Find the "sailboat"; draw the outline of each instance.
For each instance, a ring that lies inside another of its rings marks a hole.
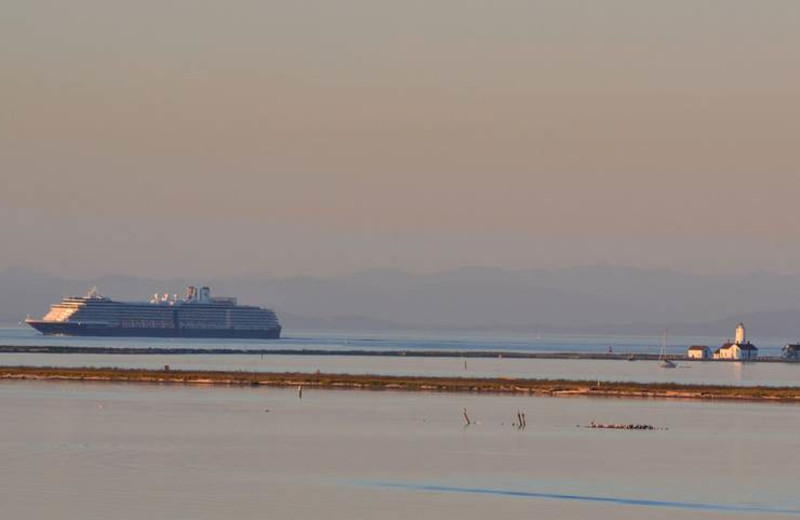
[[[676,368],[677,364],[670,360],[666,356],[666,351],[668,335],[668,329],[665,329],[663,338],[661,351],[659,357],[659,366],[662,368]]]

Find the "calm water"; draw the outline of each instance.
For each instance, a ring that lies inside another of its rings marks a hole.
[[[301,401],[293,390],[31,382],[1,382],[0,397],[3,425],[0,431],[0,484],[3,518],[120,519],[164,518],[219,519],[351,519],[368,518],[427,519],[582,518],[655,519],[783,518],[800,516],[800,500],[795,489],[800,465],[800,408],[790,405],[599,399],[573,399],[386,392],[306,390]],[[605,431],[576,428],[592,420],[649,423],[670,428],[665,431]],[[529,428],[520,432],[510,425],[517,410],[525,410]],[[465,406],[477,424],[464,429],[460,413]]]
[[[508,377],[647,382],[674,382],[704,384],[734,385],[800,386],[800,364],[776,363],[682,362],[677,369],[661,369],[656,361],[522,359],[469,359],[465,370],[465,360],[461,358],[435,358],[326,356],[252,355],[106,355],[64,354],[0,354],[0,362],[4,365],[23,366],[106,367],[162,369],[167,364],[174,370],[218,370],[260,372],[320,372],[358,374],[446,376],[451,377]]]
[[[617,353],[639,352],[644,353],[659,353],[662,343],[661,331],[654,331],[654,336],[559,335],[501,335],[494,333],[453,333],[411,332],[405,333],[383,332],[317,332],[285,331],[283,339],[277,340],[181,339],[161,338],[108,338],[45,336],[26,326],[0,326],[0,345],[37,345],[120,347],[169,347],[259,349],[275,348],[280,349],[379,350],[442,350],[453,351],[492,350],[534,352],[607,352],[610,346]],[[683,355],[689,345],[699,345],[719,346],[726,338],[677,336],[670,338],[669,354]],[[779,356],[784,345],[797,341],[783,338],[753,338],[761,355]]]
[[[250,355],[138,355],[49,354],[0,354],[0,365],[145,368],[159,369],[168,364],[172,369],[229,370],[287,372],[324,372],[362,374],[493,377],[553,378],[608,381],[671,382],[730,385],[800,386],[800,364],[758,363],[682,362],[677,369],[663,370],[653,361],[514,359],[487,358],[466,360],[459,358],[422,358],[410,357]],[[168,346],[259,348],[270,347],[280,348],[371,349],[430,349],[454,351],[484,349],[542,351],[603,351],[612,340],[618,351],[655,352],[659,338],[559,337],[547,339],[496,338],[494,343],[488,344],[483,337],[454,338],[429,336],[385,334],[379,337],[377,333],[369,337],[359,334],[312,334],[267,342],[249,341],[227,342],[222,346],[218,340],[174,341],[159,339],[74,338],[41,336],[32,331],[19,328],[0,329],[0,344],[100,346]],[[674,354],[682,352],[683,347],[673,347]]]

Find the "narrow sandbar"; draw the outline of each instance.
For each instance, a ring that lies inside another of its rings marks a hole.
[[[669,383],[606,382],[538,379],[363,375],[320,373],[259,373],[239,371],[151,370],[144,369],[21,367],[0,367],[0,380],[38,380],[159,384],[288,387],[303,385],[310,388],[412,391],[486,393],[562,397],[597,397],[753,401],[800,403],[800,387],[728,386]]]

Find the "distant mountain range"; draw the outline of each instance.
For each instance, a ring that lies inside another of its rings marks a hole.
[[[292,329],[433,330],[562,333],[657,334],[667,326],[674,334],[688,334],[730,336],[737,321],[744,320],[753,336],[800,337],[800,277],[766,273],[706,276],[663,270],[652,270],[604,265],[549,270],[514,271],[497,268],[466,268],[425,275],[409,274],[399,270],[375,269],[339,277],[271,279],[252,277],[199,280],[170,279],[160,280],[127,276],[112,276],[83,280],[64,279],[17,267],[0,270],[0,322],[20,322],[26,315],[39,316],[64,295],[81,295],[94,285],[104,294],[118,300],[146,300],[155,292],[183,293],[186,285],[211,285],[213,294],[237,296],[240,302],[268,306],[278,311],[287,332]]]

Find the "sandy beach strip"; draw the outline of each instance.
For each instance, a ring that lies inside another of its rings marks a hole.
[[[309,388],[446,392],[465,392],[564,397],[590,397],[750,401],[800,403],[800,387],[729,386],[670,383],[640,383],[534,379],[364,375],[316,373],[258,373],[238,371],[157,370],[110,368],[0,367],[0,381],[28,380],[199,385],[286,387],[304,386]]]

